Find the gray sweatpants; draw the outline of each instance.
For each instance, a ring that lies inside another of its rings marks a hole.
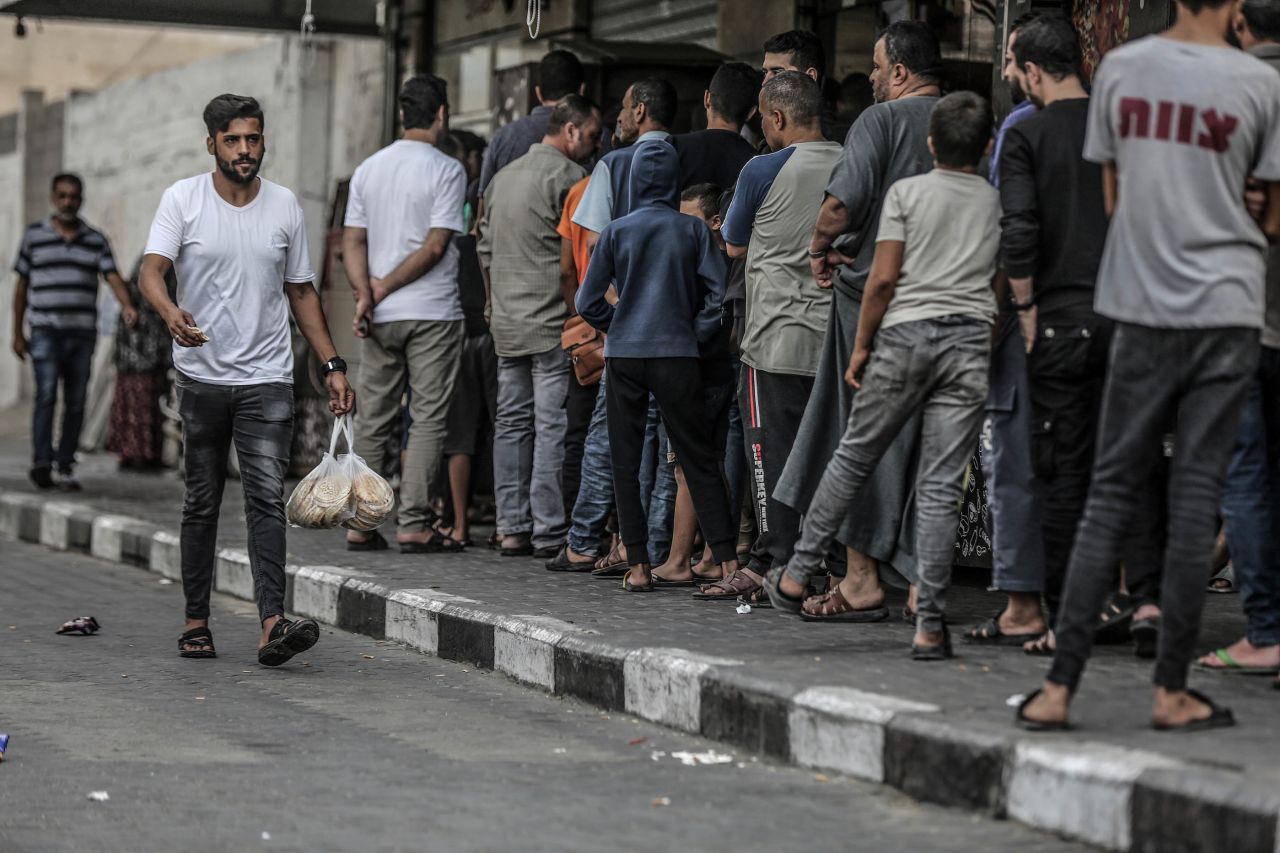
[[[803,583],[817,571],[845,515],[847,509],[905,423],[918,411],[923,416],[916,484],[917,514],[918,628],[925,632],[941,632],[952,566],[964,472],[977,444],[987,392],[991,341],[990,325],[968,317],[944,317],[899,324],[879,331],[874,341],[874,351],[851,409],[846,430],[822,478],[804,520],[801,538],[786,569],[790,577]]]

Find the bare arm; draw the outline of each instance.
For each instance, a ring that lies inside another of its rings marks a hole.
[[[368,273],[368,260],[367,229],[356,227],[344,227],[342,241],[342,257],[343,267],[356,300],[356,307],[353,319],[353,331],[357,337],[366,337],[368,325],[372,320],[374,301]]]
[[[284,286],[293,316],[300,330],[313,351],[322,362],[327,362],[337,355],[327,324],[319,294],[310,282],[295,283],[286,282]],[[329,394],[329,409],[335,415],[345,415],[354,407],[354,394],[347,381],[345,374],[340,371],[334,371],[325,376]]]
[[[442,258],[454,234],[453,230],[442,228],[432,228],[420,248],[411,254],[383,279],[370,279],[375,304],[381,301],[391,293],[420,278],[432,269]]]
[[[24,325],[27,302],[27,294],[29,282],[26,276],[18,275],[15,282],[13,301],[13,316],[12,349],[14,353],[20,360],[24,360],[27,352],[27,342]]]
[[[577,313],[575,302],[576,293],[578,285],[578,275],[571,241],[562,237],[561,242],[560,273],[559,272],[560,292],[571,316]]]
[[[848,229],[850,214],[848,208],[837,198],[829,194],[825,198],[817,218],[810,245],[810,259],[811,267],[818,285],[823,288],[830,288],[836,267],[844,263],[849,263],[853,260],[832,249],[834,241]],[[826,252],[822,256],[814,257],[814,252]]]
[[[746,256],[749,246],[739,246],[732,244],[726,243],[726,249],[728,256],[732,259],[738,259]]]
[[[1118,177],[1115,162],[1104,164],[1103,171],[1103,180],[1104,202],[1106,213],[1109,218],[1114,215],[1118,199]]]
[[[871,354],[871,346],[889,305],[899,279],[906,244],[901,241],[878,242],[870,273],[864,289],[855,344],[845,379],[851,387],[860,388],[863,374]]]
[[[1272,182],[1267,184],[1267,201],[1262,223],[1264,234],[1273,242],[1280,240],[1280,182]]]
[[[106,274],[107,281],[112,290],[114,296],[121,308],[122,316],[127,327],[132,328],[137,324],[138,314],[129,294],[127,285],[117,271]]]
[[[198,324],[191,314],[177,306],[169,297],[165,279],[172,267],[172,260],[157,254],[145,254],[139,272],[139,285],[143,297],[166,323],[170,334],[178,345],[185,347],[199,347],[204,342],[192,332]]]

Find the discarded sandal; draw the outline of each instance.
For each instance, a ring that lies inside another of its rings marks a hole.
[[[95,618],[91,616],[81,616],[68,621],[64,623],[57,629],[56,633],[60,635],[75,634],[87,636],[96,633],[101,627]]]

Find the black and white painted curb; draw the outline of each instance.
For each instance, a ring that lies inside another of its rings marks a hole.
[[[494,612],[483,603],[429,589],[389,589],[365,579],[357,570],[332,566],[288,566],[287,610],[343,629],[398,642],[440,657],[499,671],[523,683],[803,766],[893,786],[916,798],[1002,817],[1118,851],[1211,851],[1280,853],[1280,794],[1271,783],[1235,772],[1070,737],[1018,738],[1014,732],[952,723],[938,707],[846,687],[826,686],[797,690],[754,678],[741,662],[670,648],[623,648],[600,641],[591,631],[551,618]],[[178,536],[153,525],[71,502],[22,494],[0,495],[0,535],[57,549],[85,552],[104,560],[132,565],[180,580]],[[253,584],[246,552],[224,548],[216,558],[216,590],[251,601]]]

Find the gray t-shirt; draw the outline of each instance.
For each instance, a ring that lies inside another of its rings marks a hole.
[[[997,312],[991,284],[997,268],[1001,209],[999,192],[983,178],[975,174],[936,169],[926,174],[902,179],[889,188],[883,207],[876,242],[897,241],[905,243],[903,261],[898,282],[880,328],[950,315],[968,316],[991,322]]]
[[[826,192],[838,199],[848,208],[850,219],[849,229],[836,243],[836,247],[856,261],[850,266],[840,267],[835,286],[850,295],[861,295],[873,259],[881,208],[888,189],[899,179],[928,172],[934,166],[927,142],[930,115],[938,97],[916,96],[874,105],[861,114],[846,136],[841,155],[831,173]]]
[[[1084,157],[1099,164],[1114,163],[1117,170],[1118,198],[1100,268],[1095,307],[1100,314],[1116,320],[1156,328],[1263,327],[1266,237],[1244,207],[1243,192],[1247,176],[1280,181],[1280,77],[1262,61],[1236,49],[1187,43],[1152,35],[1111,51],[1101,63],[1095,80]]]

